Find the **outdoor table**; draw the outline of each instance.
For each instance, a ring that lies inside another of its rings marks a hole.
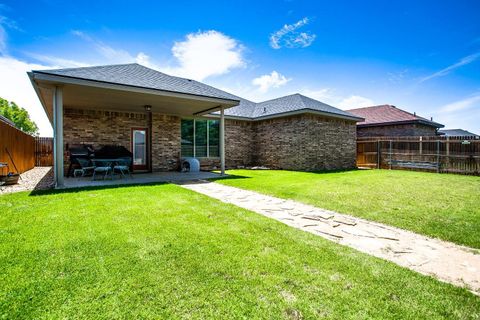
[[[104,165],[103,164],[109,163],[110,168],[111,172],[111,177],[113,181],[114,170],[114,166],[117,165],[119,164],[117,163],[124,161],[124,159],[120,158],[113,158],[109,159],[107,158],[103,159],[103,158],[101,159],[93,159],[91,160],[94,166],[97,166],[96,162],[98,162],[102,163],[102,165],[100,165],[98,166],[102,167],[106,167],[106,165]]]

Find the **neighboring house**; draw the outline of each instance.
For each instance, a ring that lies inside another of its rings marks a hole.
[[[296,94],[258,103],[249,101],[196,81],[167,75],[137,64],[103,66],[66,69],[34,71],[28,73],[34,88],[54,128],[55,148],[62,151],[55,154],[55,175],[58,186],[63,183],[65,157],[63,153],[67,144],[89,144],[97,147],[105,145],[122,145],[134,153],[134,170],[162,171],[177,170],[180,157],[198,157],[203,168],[219,168],[261,165],[273,168],[300,170],[346,169],[355,167],[356,149],[356,122],[364,119],[310,98]]]
[[[480,136],[474,133],[470,132],[466,130],[460,129],[442,129],[438,131],[438,133],[443,135],[452,137],[455,136],[465,136],[476,137],[480,137]]]
[[[432,136],[437,135],[437,130],[445,126],[435,122],[408,112],[391,105],[380,105],[370,107],[360,108],[347,110],[348,112],[364,119],[364,121],[357,123],[357,137],[380,136]]]

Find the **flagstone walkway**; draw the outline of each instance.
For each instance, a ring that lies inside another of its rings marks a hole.
[[[480,295],[480,251],[420,235],[412,232],[323,209],[290,200],[286,200],[254,192],[207,181],[179,182],[180,186],[236,206],[247,209],[282,222],[288,225],[317,235],[340,244],[348,246],[377,257],[385,259],[423,274],[432,276],[449,283],[467,288],[476,294]]]

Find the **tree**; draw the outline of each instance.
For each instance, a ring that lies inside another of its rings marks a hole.
[[[0,97],[0,115],[1,115],[10,120],[14,123],[16,127],[25,132],[34,135],[38,135],[38,128],[35,122],[30,119],[30,116],[26,109],[20,107],[13,102],[14,101],[10,102]]]

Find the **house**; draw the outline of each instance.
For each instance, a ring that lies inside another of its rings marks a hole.
[[[438,131],[439,133],[448,137],[461,136],[476,137],[476,138],[480,137],[480,136],[474,133],[470,132],[466,130],[460,129],[442,129]]]
[[[91,67],[34,71],[28,73],[33,86],[54,129],[55,161],[55,177],[57,185],[62,185],[67,160],[64,154],[67,145],[86,144],[95,146],[110,145],[121,145],[133,152],[133,170],[138,171],[161,171],[178,170],[180,157],[195,157],[199,159],[203,168],[220,168],[223,173],[225,167],[262,165],[272,168],[296,170],[316,170],[345,169],[355,167],[356,147],[356,122],[364,119],[352,114],[299,94],[291,95],[259,103],[255,103],[194,80],[171,76],[137,64],[125,64]]]
[[[437,130],[444,127],[443,125],[419,116],[398,108],[392,105],[380,105],[376,106],[346,110],[350,113],[365,119],[357,124],[357,137],[380,136],[432,136],[437,135]]]

